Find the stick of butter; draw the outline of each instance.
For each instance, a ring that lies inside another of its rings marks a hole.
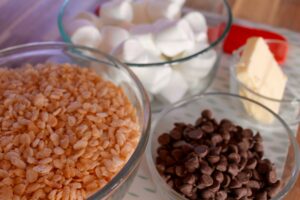
[[[249,90],[244,87],[240,87],[240,95],[247,97],[256,101],[264,105],[270,109],[274,112],[278,114],[280,107],[280,100],[282,99],[287,81],[287,77],[282,71],[280,67],[277,63],[273,55],[264,39],[260,37],[255,37],[248,40],[239,63],[236,71],[238,80],[246,86]],[[251,116],[260,121],[264,123],[272,123],[274,119],[272,114],[262,108],[261,107],[249,102],[243,101],[246,110]],[[276,100],[269,100],[274,99]]]

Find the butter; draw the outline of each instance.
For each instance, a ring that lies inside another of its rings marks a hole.
[[[267,44],[263,38],[250,38],[247,42],[240,61],[238,64],[236,72],[238,80],[246,86],[249,90],[243,87],[240,87],[240,95],[247,97],[256,101],[262,104],[270,109],[274,112],[278,114],[280,107],[280,100],[282,99],[287,81],[287,77],[282,71],[280,67],[277,63],[274,57]],[[261,107],[249,102],[243,101],[244,106],[246,110],[251,116],[260,121],[264,123],[272,123],[274,119],[272,114],[262,108]],[[262,95],[263,97],[259,96]]]

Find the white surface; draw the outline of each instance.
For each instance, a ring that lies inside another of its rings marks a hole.
[[[115,20],[131,22],[133,18],[133,9],[131,3],[127,1],[121,0],[112,0],[102,4],[101,9],[100,15],[102,19],[107,20]]]

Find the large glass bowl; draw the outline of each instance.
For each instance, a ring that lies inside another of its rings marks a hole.
[[[230,7],[227,0],[199,0],[195,1],[191,0],[187,0],[184,6],[183,12],[187,12],[191,10],[200,11],[205,16],[208,27],[208,34],[209,42],[208,46],[204,46],[194,53],[181,58],[155,63],[125,63],[131,67],[153,67],[174,66],[183,65],[189,67],[194,59],[200,58],[207,59],[208,56],[216,52],[214,62],[209,64],[211,66],[209,72],[205,76],[200,78],[192,84],[184,96],[188,96],[194,94],[198,94],[206,90],[210,85],[215,75],[216,70],[218,67],[221,59],[222,53],[223,40],[229,31],[232,23],[232,16]],[[71,42],[70,35],[70,30],[74,28],[71,23],[78,14],[83,11],[87,11],[94,12],[95,8],[105,1],[95,0],[84,1],[80,0],[65,0],[60,10],[58,18],[58,25],[61,36],[64,41],[69,43]],[[157,111],[162,109],[168,103],[160,101],[155,95],[151,100],[152,106],[152,110]],[[203,73],[200,69],[195,75]]]
[[[188,200],[170,187],[160,175],[155,166],[155,162],[159,145],[157,139],[163,133],[168,133],[174,126],[174,122],[181,122],[194,124],[197,118],[199,118],[202,110],[209,109],[212,111],[214,116],[218,121],[225,118],[244,128],[248,128],[260,132],[263,139],[263,144],[265,153],[263,157],[270,159],[276,166],[278,178],[283,182],[278,195],[271,200],[278,200],[283,198],[292,188],[297,178],[299,171],[300,161],[299,148],[296,140],[292,132],[289,127],[281,118],[266,107],[254,101],[237,95],[226,93],[206,93],[188,98],[168,107],[161,112],[154,122],[146,152],[148,166],[154,182],[162,200]],[[260,124],[246,113],[243,108],[241,100],[246,101],[251,104],[254,104],[261,107],[272,114],[280,126],[274,128],[271,126],[264,124]]]
[[[75,46],[69,44],[46,42],[44,43],[34,43],[8,48],[0,51],[0,67],[9,67],[13,68],[18,67],[26,63],[34,64],[41,63],[66,63],[75,64],[80,66],[93,68],[103,78],[112,82],[123,89],[126,95],[133,105],[136,110],[141,131],[141,136],[136,148],[132,155],[126,164],[109,183],[91,197],[88,199],[102,199],[119,200],[124,196],[134,177],[140,162],[146,146],[149,134],[150,118],[150,106],[147,95],[140,82],[127,66],[121,63],[109,56],[85,47]],[[90,53],[92,52],[97,55],[97,58],[88,57],[82,54],[82,51]]]
[[[288,79],[282,99],[275,99],[271,97],[267,94],[259,93],[249,88],[240,81],[239,81],[237,77],[237,73],[238,63],[240,62],[241,56],[244,50],[244,46],[235,51],[232,57],[230,69],[230,92],[233,93],[240,94],[242,90],[248,97],[256,100],[268,107],[270,105],[279,104],[279,110],[278,114],[291,126],[298,126],[300,119],[300,78],[299,80],[300,73],[300,69],[299,71],[300,64],[297,59],[298,59],[294,52],[300,51],[300,46],[296,44],[288,44],[287,42],[278,40],[266,40],[267,44],[269,45],[270,49],[274,55],[281,55],[289,48],[286,61],[280,65],[282,70]]]

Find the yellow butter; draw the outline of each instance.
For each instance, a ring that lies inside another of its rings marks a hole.
[[[259,37],[255,37],[248,40],[239,63],[236,71],[238,80],[246,86],[249,90],[243,87],[240,87],[240,95],[247,97],[256,101],[264,105],[273,111],[278,114],[280,107],[280,101],[283,97],[287,81],[287,77],[282,71],[280,67],[277,63],[273,55],[264,39]],[[274,120],[272,114],[268,112],[264,109],[254,104],[244,101],[243,103],[248,113],[256,119],[262,122],[266,123],[270,123]],[[277,101],[269,99],[275,99],[279,101]]]

